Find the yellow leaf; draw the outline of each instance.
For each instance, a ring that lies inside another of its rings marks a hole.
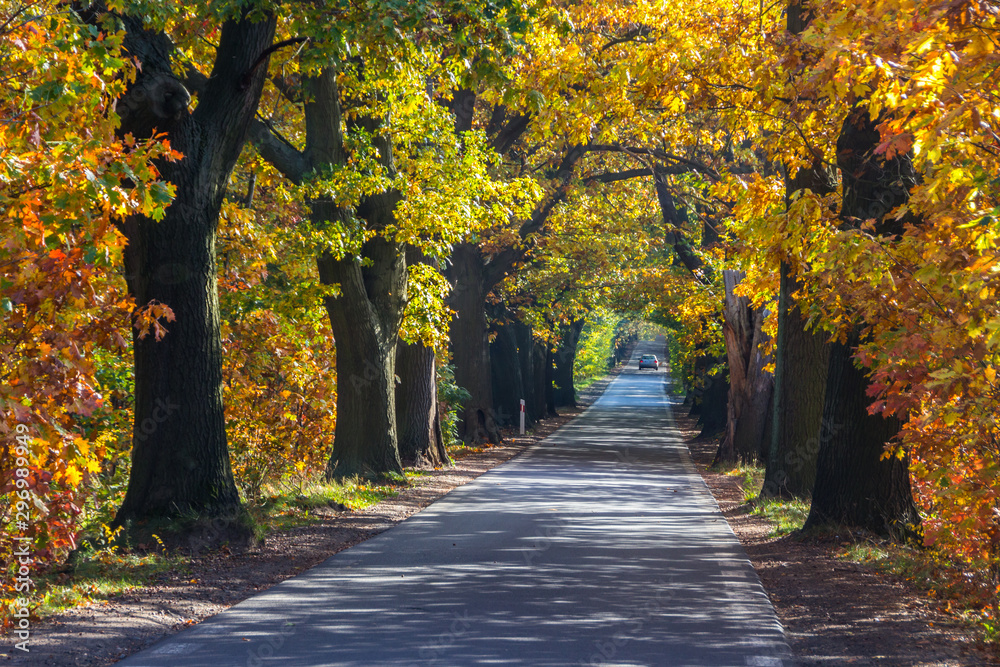
[[[74,444],[80,456],[85,457],[87,456],[90,450],[90,444],[87,440],[80,438],[74,439]]]
[[[66,467],[65,478],[68,484],[74,487],[80,484],[82,480],[82,473],[73,465],[71,464]]]

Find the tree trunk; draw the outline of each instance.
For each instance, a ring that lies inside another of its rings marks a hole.
[[[540,416],[537,410],[535,377],[534,350],[536,346],[533,336],[531,327],[519,321],[515,321],[513,325],[518,355],[518,361],[522,382],[523,398],[525,402],[525,417],[526,427],[530,427]]]
[[[548,358],[547,344],[536,339],[531,347],[532,365],[532,385],[531,402],[528,406],[530,415],[534,421],[545,419],[549,414],[547,398],[548,394],[547,387],[548,376],[546,369]]]
[[[764,437],[771,421],[769,414],[773,385],[772,376],[763,370],[768,360],[760,353],[760,346],[764,341],[762,326],[765,314],[764,309],[752,309],[748,298],[735,296],[734,289],[745,276],[743,272],[725,271],[723,275],[725,288],[724,333],[730,370],[730,382],[726,434],[720,445],[714,463],[763,461],[765,457]]]
[[[136,19],[127,19],[126,50],[142,61],[143,68],[129,92],[142,91],[122,101],[132,112],[123,123],[123,130],[142,133],[151,130],[150,115],[162,114],[167,106],[172,116],[155,123],[160,130],[168,130],[172,147],[185,155],[181,161],[159,165],[163,178],[176,185],[176,199],[160,222],[134,216],[121,226],[128,240],[124,255],[128,287],[139,308],[154,300],[170,306],[176,316],[162,340],[134,335],[135,413],[131,472],[127,491],[113,525],[137,525],[153,520],[192,519],[187,524],[158,529],[163,539],[182,545],[184,536],[193,550],[225,542],[237,547],[253,542],[252,532],[244,520],[228,454],[222,395],[222,361],[215,250],[218,217],[227,185],[260,97],[267,66],[251,67],[272,42],[275,26],[273,15],[261,20],[226,21],[221,32],[214,69],[193,113],[186,112],[186,91],[170,72],[169,45],[164,36],[142,31]],[[172,108],[181,90],[185,102]]]
[[[452,320],[450,333],[456,384],[469,392],[471,397],[460,411],[459,435],[466,443],[475,444],[503,442],[494,418],[488,340],[488,329],[485,312],[484,261],[479,247],[468,242],[454,246],[450,278],[453,287],[449,300],[455,315]]]
[[[545,347],[544,382],[544,394],[545,398],[546,414],[550,416],[558,416],[556,401],[555,386],[555,353],[552,345],[546,342]]]
[[[559,345],[554,355],[553,384],[553,399],[556,405],[576,407],[576,393],[574,383],[574,371],[576,354],[580,336],[585,323],[584,319],[578,319],[563,328],[563,335]]]
[[[734,289],[745,276],[743,271],[724,270],[723,275],[724,289],[723,332],[730,374],[730,383],[727,410],[726,433],[719,446],[713,465],[722,462],[732,463],[738,460],[735,444],[736,438],[736,429],[742,414],[749,404],[750,398],[747,380],[748,366],[752,351],[751,346],[753,339],[753,315],[748,298],[735,296]]]
[[[435,354],[433,348],[419,343],[408,344],[399,340],[396,352],[396,373],[400,381],[396,386],[396,426],[398,435],[400,459],[403,465],[421,468],[435,468],[449,462],[441,434],[438,411]]]
[[[763,322],[766,316],[766,309],[760,308],[754,311],[754,335],[751,347],[752,353],[748,366],[747,381],[751,398],[748,410],[744,411],[738,424],[735,436],[735,448],[738,455],[760,462],[765,461],[768,453],[773,424],[773,397],[774,375],[764,369],[770,360],[760,352],[767,338],[763,331]]]
[[[811,490],[815,477],[815,458],[818,447],[817,437],[822,412],[826,362],[829,350],[824,335],[818,332],[809,333],[791,296],[795,286],[792,268],[787,262],[781,262],[773,405],[773,428],[761,496],[807,496]],[[819,155],[814,152],[813,164],[792,175],[785,174],[786,209],[797,191],[807,189],[818,194],[833,193],[833,186]],[[786,14],[786,30],[794,36],[805,31],[813,15],[804,0],[790,0]]]
[[[818,436],[822,420],[829,349],[825,332],[808,332],[797,307],[791,301],[794,279],[790,276],[788,266],[782,263],[778,313],[778,335],[775,367],[772,434],[768,453],[764,484],[760,495],[767,497],[807,497],[813,488],[819,442]]]
[[[336,259],[326,253],[318,261],[320,278],[325,285],[339,285],[340,295],[324,299],[331,324],[337,351],[337,416],[333,451],[326,472],[327,479],[341,479],[357,475],[377,479],[393,473],[402,475],[395,420],[395,365],[397,336],[402,317],[406,284],[405,259],[400,245],[377,236],[363,244],[362,257],[371,264],[364,266],[360,257]],[[313,203],[314,216],[323,208]]]
[[[714,436],[725,429],[728,417],[728,406],[729,384],[726,380],[724,371],[719,371],[709,377],[707,386],[701,397],[701,405],[699,423],[703,426],[699,437],[709,437]]]
[[[913,502],[908,473],[908,457],[882,459],[886,444],[898,433],[901,424],[897,419],[868,414],[868,381],[865,373],[856,367],[852,355],[861,338],[859,324],[849,335],[846,344],[835,344],[831,350],[824,411],[824,431],[821,437],[812,507],[805,526],[810,527],[829,524],[855,526],[898,537],[912,532],[919,519]],[[899,156],[887,161],[875,155],[880,135],[865,105],[861,103],[845,120],[837,145],[838,162],[843,174],[842,216],[847,224],[855,225],[874,218],[876,234],[900,234],[904,222],[885,218],[888,213],[907,200],[909,188],[917,181],[910,156]]]
[[[402,475],[395,421],[395,374],[396,344],[406,301],[406,263],[403,245],[394,239],[391,230],[396,224],[394,210],[402,195],[391,189],[363,197],[356,208],[356,217],[362,220],[370,238],[361,244],[360,253],[337,257],[326,251],[316,259],[321,283],[338,288],[335,294],[323,298],[335,341],[338,378],[337,413],[333,450],[325,474],[329,480],[358,475],[375,479],[390,475]],[[311,173],[348,164],[342,132],[343,119],[336,70],[327,68],[303,80],[306,151],[300,152],[270,134],[266,126],[256,123],[254,139],[262,155],[295,183],[300,183]],[[381,119],[363,116],[351,118],[351,125],[370,136],[388,176],[396,174],[391,140],[385,136]],[[311,223],[318,230],[337,222],[348,230],[357,225],[355,217],[332,199],[311,199]]]
[[[490,344],[490,354],[495,416],[499,426],[506,427],[517,423],[520,406],[520,400],[525,394],[520,362],[518,354],[517,342],[513,324],[509,322],[496,327],[494,340]]]
[[[834,343],[831,347],[823,427],[821,434],[816,480],[810,513],[806,523],[807,528],[825,525],[844,525],[896,536],[911,534],[919,519],[912,500],[907,457],[882,459],[885,446],[897,433],[901,425],[898,419],[868,414],[867,378],[864,372],[856,367],[852,356],[859,339],[854,333],[846,344]]]

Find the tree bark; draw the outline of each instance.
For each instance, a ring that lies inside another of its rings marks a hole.
[[[864,372],[856,367],[852,356],[860,337],[854,332],[845,344],[835,343],[831,346],[823,428],[821,433],[816,482],[806,528],[812,528],[824,525],[849,526],[898,537],[912,533],[919,519],[912,497],[909,478],[907,457],[882,460],[885,444],[894,437],[901,425],[898,419],[868,414],[867,378]]]
[[[787,266],[782,263],[778,313],[778,338],[776,346],[776,370],[774,379],[773,428],[768,454],[762,497],[807,497],[813,488],[823,410],[829,350],[825,332],[808,332],[797,307],[792,303],[793,279]]]
[[[546,371],[546,366],[548,359],[548,353],[547,344],[536,339],[531,347],[532,369],[532,399],[529,405],[529,413],[535,421],[542,420],[549,416],[549,408],[547,400],[548,392],[546,388],[549,375]]]
[[[744,453],[759,462],[766,461],[773,425],[773,394],[774,376],[764,368],[771,361],[760,352],[768,337],[763,333],[763,322],[766,316],[766,309],[760,308],[754,311],[754,337],[751,346],[752,356],[748,366],[748,382],[751,398],[748,412],[744,413],[737,427],[735,448],[738,453]]]
[[[270,45],[276,28],[273,15],[257,20],[230,20],[223,23],[212,74],[201,93],[195,112],[188,114],[186,90],[171,72],[169,42],[165,36],[144,31],[137,19],[127,18],[125,48],[142,62],[142,70],[123,101],[123,130],[146,134],[153,127],[168,132],[172,147],[185,155],[181,161],[159,164],[162,177],[176,186],[176,198],[159,223],[134,215],[121,225],[128,240],[124,255],[127,284],[139,308],[155,300],[172,308],[177,318],[160,342],[150,335],[140,340],[133,330],[135,381],[135,411],[131,473],[125,498],[113,525],[139,524],[153,520],[194,519],[187,528],[176,524],[177,534],[160,529],[164,540],[191,538],[187,546],[197,549],[225,542],[237,547],[254,541],[251,530],[241,517],[242,510],[229,461],[222,396],[222,361],[215,250],[218,218],[228,181],[242,147],[262,90],[268,62],[253,66]]]
[[[456,384],[469,392],[471,397],[462,407],[459,434],[465,442],[473,444],[500,443],[502,439],[494,417],[488,341],[488,328],[485,311],[486,288],[484,284],[485,261],[478,246],[470,243],[462,243],[455,246],[452,257],[451,274],[452,290],[449,301],[454,312],[450,332]]]
[[[822,417],[827,360],[829,349],[821,332],[806,332],[805,323],[791,297],[795,287],[793,268],[786,262],[781,262],[773,401],[773,424],[761,496],[807,496],[812,489],[815,477],[815,464],[820,422]],[[785,171],[786,209],[797,191],[807,189],[818,194],[827,194],[834,191],[819,155],[814,151],[813,164],[791,176]],[[793,35],[801,34],[807,27],[813,16],[804,0],[790,0],[786,15],[786,30]]]
[[[524,394],[521,398],[525,399],[525,417],[526,427],[530,427],[542,415],[538,411],[536,399],[535,366],[533,359],[536,344],[534,340],[531,327],[519,321],[515,321],[513,325],[517,347],[518,359],[522,381],[522,386]]]
[[[400,459],[403,465],[421,468],[435,468],[450,462],[443,441],[439,422],[435,359],[434,349],[418,342],[409,344],[399,340],[396,352],[396,374],[400,380],[396,387],[396,425],[398,434]]]
[[[325,285],[339,285],[340,296],[324,298],[336,344],[338,384],[337,413],[333,451],[326,472],[327,479],[341,479],[357,475],[369,478],[381,478],[393,473],[402,475],[395,420],[395,357],[399,326],[402,319],[406,286],[405,260],[400,244],[377,236],[363,244],[362,257],[370,263],[364,265],[360,257],[335,258],[326,253],[318,261],[320,278]],[[314,213],[322,208],[314,205]]]
[[[728,417],[728,408],[729,384],[726,380],[724,371],[719,371],[707,378],[708,384],[701,398],[701,405],[699,423],[703,426],[699,437],[709,437],[714,436],[725,429]]]
[[[543,369],[544,377],[543,388],[544,392],[546,413],[549,416],[558,416],[555,392],[555,375],[554,371],[555,357],[554,349],[548,341],[545,345],[545,361]]]
[[[736,297],[734,289],[745,276],[743,272],[725,271],[723,275],[725,290],[724,324],[723,329],[730,371],[730,384],[727,414],[726,434],[720,445],[714,463],[764,461],[765,455],[764,437],[772,419],[768,413],[771,402],[773,382],[771,374],[764,371],[767,360],[759,351],[764,338],[762,326],[765,313],[763,308],[753,309],[747,297]]]
[[[574,374],[575,360],[580,336],[585,323],[584,319],[578,319],[563,328],[563,335],[554,355],[553,382],[553,400],[556,405],[576,407],[576,393],[574,383]]]
[[[860,341],[861,324],[850,332],[845,344],[837,343],[831,349],[824,410],[824,432],[820,442],[813,502],[806,526],[835,525],[854,526],[897,537],[912,533],[919,519],[912,497],[908,469],[908,457],[883,459],[886,445],[898,432],[901,424],[897,419],[868,414],[868,381],[865,373],[855,365],[853,354]],[[874,218],[876,234],[899,234],[904,221],[886,220],[886,215],[907,200],[909,189],[917,181],[910,156],[899,156],[886,161],[875,155],[880,135],[865,105],[861,103],[846,119],[837,143],[838,163],[842,171],[843,194],[841,216],[847,224],[855,226]]]
[[[490,354],[495,416],[499,426],[504,427],[516,424],[520,408],[520,399],[524,397],[525,391],[513,322],[507,321],[495,326],[495,338],[490,344]]]

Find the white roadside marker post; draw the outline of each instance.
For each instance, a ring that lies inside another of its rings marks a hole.
[[[525,399],[520,399],[520,435],[525,435]]]

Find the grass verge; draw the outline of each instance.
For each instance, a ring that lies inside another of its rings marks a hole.
[[[39,605],[31,610],[33,618],[41,619],[80,606],[109,599],[166,579],[187,569],[189,558],[181,553],[152,551],[145,553],[128,552],[99,539],[99,544],[79,554],[72,568],[64,567],[33,577],[37,587],[32,597]],[[335,484],[317,480],[289,487],[266,489],[259,500],[247,504],[248,513],[265,534],[320,522],[328,511],[357,511],[399,494],[399,489],[429,476],[424,471],[406,470],[406,479],[378,485],[358,478]]]
[[[992,579],[983,569],[956,563],[933,549],[924,549],[844,529],[836,533],[850,536],[833,554],[838,560],[868,566],[877,571],[905,579],[937,603],[941,610],[970,627],[976,627],[983,641],[994,646],[1000,645],[1000,612],[997,594],[1000,590],[987,583]],[[765,517],[773,525],[770,537],[781,537],[802,529],[809,512],[809,502],[804,500],[766,499],[758,496],[763,483],[764,467],[742,464],[733,466],[718,466],[712,471],[738,478],[742,489],[744,502],[751,507],[751,513]],[[832,536],[833,530],[810,535],[822,539]]]
[[[799,499],[763,498],[758,495],[763,485],[764,467],[752,464],[739,464],[725,468],[718,467],[714,470],[739,479],[743,492],[744,500],[751,508],[751,513],[765,518],[773,525],[770,537],[780,537],[801,529],[808,515],[810,505],[808,501]]]
[[[845,545],[834,555],[843,561],[867,565],[879,572],[893,575],[905,579],[937,603],[941,610],[969,625],[978,627],[982,640],[995,646],[1000,642],[1000,625],[998,621],[996,592],[993,586],[986,583],[990,578],[979,569],[950,561],[935,549],[922,549],[873,537],[866,538]]]

